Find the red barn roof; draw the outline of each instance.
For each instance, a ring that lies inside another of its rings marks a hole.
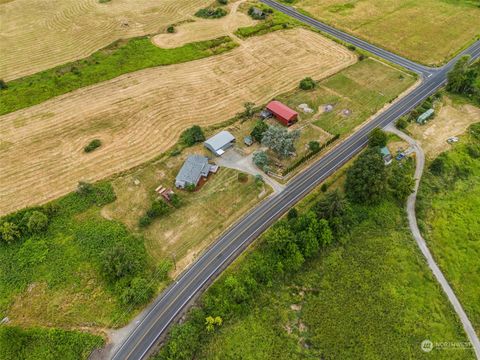
[[[282,103],[278,101],[272,101],[267,105],[267,109],[273,113],[275,115],[284,119],[288,121],[295,120],[298,115],[298,113]]]

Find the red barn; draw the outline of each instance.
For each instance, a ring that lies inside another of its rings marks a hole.
[[[298,113],[282,103],[278,101],[271,101],[266,108],[276,117],[278,121],[287,126],[289,126],[296,122],[298,117]]]

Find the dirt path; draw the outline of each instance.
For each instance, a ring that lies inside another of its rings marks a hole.
[[[425,163],[425,156],[423,150],[415,140],[397,129],[392,124],[384,130],[395,134],[410,144],[415,150],[416,156],[415,183],[414,192],[408,197],[407,204],[407,212],[410,229],[419,247],[436,279],[440,284],[447,297],[458,316],[471,343],[475,352],[477,359],[480,359],[480,341],[474,329],[463,308],[442,272],[433,257],[426,243],[421,234],[417,224],[415,207],[418,189],[423,172]]]
[[[351,51],[318,34],[302,29],[275,32],[246,40],[242,46],[224,54],[192,62],[148,69],[129,74],[57,97],[41,104],[0,117],[0,215],[27,206],[46,202],[74,190],[79,180],[95,181],[138,165],[160,154],[176,143],[180,132],[194,124],[205,126],[227,120],[243,109],[243,103],[251,101],[261,105],[275,96],[291,89],[305,76],[320,79],[335,73],[355,62],[356,58]],[[101,138],[103,146],[90,154],[83,153],[83,147],[93,138]]]

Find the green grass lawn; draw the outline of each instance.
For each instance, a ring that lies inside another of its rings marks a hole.
[[[469,156],[468,146],[476,142],[478,147],[480,142],[465,134],[453,149],[442,155],[446,160],[448,174],[456,174],[454,179],[447,179],[443,176],[436,176],[427,170],[424,176],[420,188],[418,207],[418,214],[423,234],[435,258],[458,297],[478,334],[480,335],[480,269],[479,265],[480,249],[480,159]]]
[[[103,340],[101,337],[81,332],[39,328],[23,329],[15,327],[0,326],[0,359],[5,360],[79,360],[86,359],[92,350],[103,345]]]
[[[300,114],[301,119],[312,121],[318,126],[330,133],[343,135],[348,133],[361,124],[383,107],[387,103],[392,101],[401,93],[410,87],[416,81],[413,77],[380,62],[369,58],[359,62],[326,79],[320,81],[315,90],[303,91],[298,90],[278,96],[279,100],[283,101],[295,110],[299,104],[305,103],[317,112],[313,114]],[[324,107],[327,103],[333,105],[333,111],[324,113]],[[347,115],[343,114],[344,109],[351,112]]]
[[[141,37],[122,41],[118,41],[106,48],[98,51],[87,58],[8,82],[8,89],[1,90],[0,105],[0,115],[4,114],[37,104],[56,96],[93,84],[112,79],[123,74],[151,67],[159,66],[191,61],[222,53],[230,50],[238,45],[228,37],[223,37],[216,39],[187,44],[179,48],[167,49],[162,49],[152,44],[149,37]]]
[[[315,358],[336,359],[418,359],[422,358],[449,359],[473,359],[473,354],[467,350],[446,351],[438,350],[428,354],[421,351],[420,344],[425,338],[434,341],[466,341],[465,335],[441,290],[437,285],[409,233],[403,210],[394,203],[386,202],[376,207],[357,209],[363,212],[364,219],[342,245],[325,250],[314,260],[306,264],[304,270],[284,283],[276,284],[267,291],[262,292],[248,312],[228,322],[202,347],[198,359],[255,359],[266,358],[289,359]]]
[[[107,220],[100,215],[100,207],[116,198],[110,184],[100,184],[98,195],[85,196],[75,193],[70,194],[54,202],[55,214],[50,216],[50,222],[45,233],[25,236],[11,244],[0,243],[0,318],[9,317],[12,324],[26,326],[92,327],[117,327],[128,321],[138,307],[122,304],[120,298],[126,279],[113,283],[106,280],[101,273],[101,266],[104,252],[119,244],[125,247],[141,263],[133,275],[147,277],[154,287],[159,287],[159,281],[154,275],[155,266],[146,252],[142,238],[133,236],[122,223]],[[2,218],[8,220],[18,215],[13,214]]]
[[[444,62],[477,37],[480,33],[480,29],[478,1],[470,0],[411,0],[405,1],[383,0],[322,0],[296,0],[294,5],[315,17],[336,27],[340,28],[406,57],[427,64],[438,65]]]

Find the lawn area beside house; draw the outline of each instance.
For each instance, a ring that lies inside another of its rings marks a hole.
[[[460,137],[459,143],[453,145],[451,149],[438,155],[437,160],[429,161],[426,165],[431,167],[433,163],[443,163],[444,169],[441,174],[431,170],[426,171],[421,183],[417,207],[420,227],[423,235],[435,258],[455,292],[471,321],[478,335],[480,336],[480,269],[479,265],[480,251],[480,139],[472,137],[468,132]],[[438,119],[434,118],[432,123]]]
[[[239,171],[220,167],[217,174],[210,174],[206,182],[200,184],[194,192],[174,188],[175,178],[187,155],[193,153],[203,154],[207,156],[213,156],[202,145],[198,145],[177,156],[167,158],[119,177],[112,182],[113,187],[118,195],[116,201],[106,206],[103,211],[104,215],[122,222],[132,231],[140,234],[145,238],[147,251],[158,261],[175,260],[177,265],[173,275],[178,273],[192,262],[196,256],[200,253],[226,229],[244,213],[250,209],[262,199],[271,193],[271,189],[263,184],[255,181],[253,176],[248,175],[245,180],[239,181]],[[138,223],[139,219],[148,208],[152,200],[155,196],[154,189],[161,185],[173,189],[180,199],[181,204],[179,208],[155,221],[146,228],[139,228]],[[135,179],[139,181],[139,185],[134,184]]]
[[[464,0],[449,1],[441,0],[412,0],[406,1],[384,0],[355,0],[351,1],[339,0],[282,0],[286,3],[291,4],[316,18],[394,52],[416,61],[430,65],[440,65],[450,58],[480,35],[480,24],[478,20],[480,13],[477,0]]]

